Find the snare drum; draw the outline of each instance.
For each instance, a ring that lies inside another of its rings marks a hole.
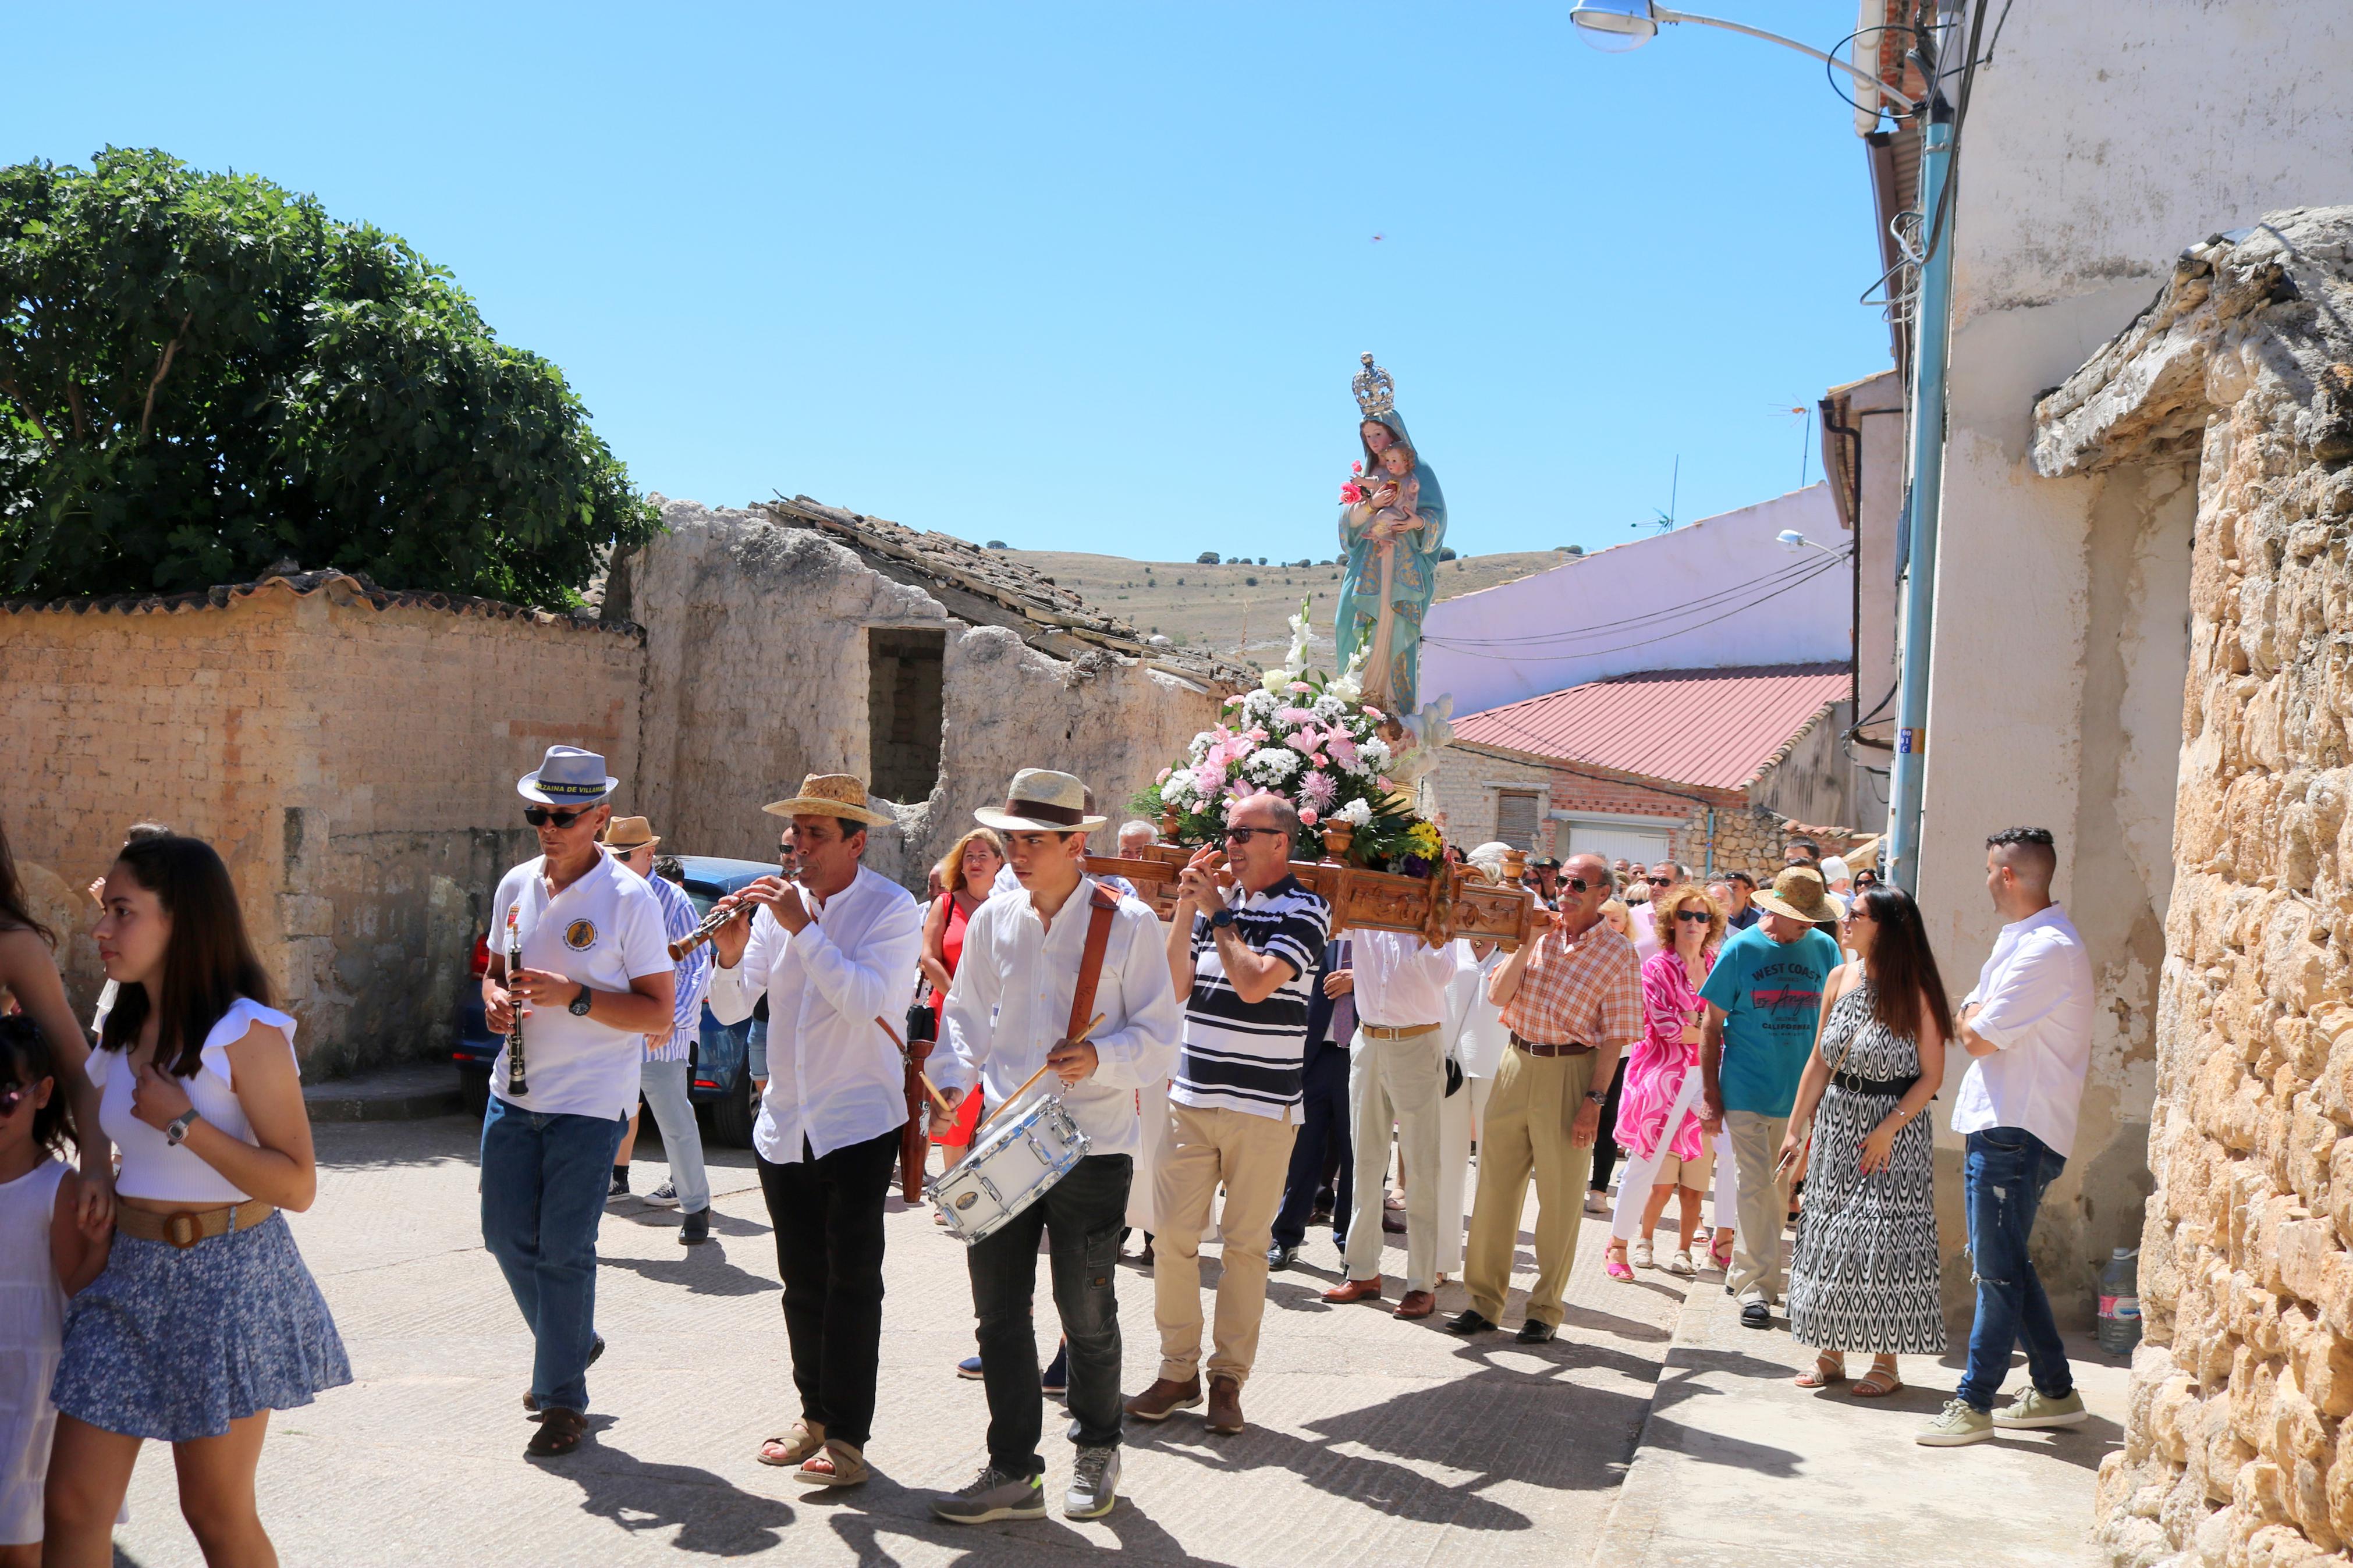
[[[986,1238],[1035,1203],[1088,1153],[1089,1144],[1057,1096],[1049,1094],[1011,1104],[978,1133],[967,1155],[946,1171],[934,1185],[933,1197],[952,1233],[968,1245]]]

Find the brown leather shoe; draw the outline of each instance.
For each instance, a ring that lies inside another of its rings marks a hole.
[[[1245,1426],[1240,1402],[1240,1382],[1231,1376],[1217,1376],[1210,1380],[1208,1407],[1205,1413],[1205,1424],[1210,1432],[1224,1435],[1240,1434]]]
[[[1345,1304],[1366,1300],[1378,1300],[1382,1293],[1382,1280],[1378,1276],[1369,1279],[1350,1279],[1323,1293],[1322,1299],[1328,1303]]]
[[[1154,1422],[1165,1420],[1176,1410],[1193,1408],[1202,1405],[1201,1384],[1198,1376],[1181,1382],[1165,1378],[1157,1379],[1145,1390],[1124,1402],[1126,1415],[1137,1419]]]
[[[1420,1319],[1429,1317],[1434,1312],[1436,1302],[1434,1293],[1428,1290],[1409,1290],[1401,1299],[1393,1315],[1402,1319]]]

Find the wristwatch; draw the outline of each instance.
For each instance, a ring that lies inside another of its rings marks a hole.
[[[590,1015],[591,993],[588,987],[582,984],[578,994],[566,1008],[573,1016],[586,1017]]]
[[[193,1106],[166,1124],[164,1131],[168,1145],[177,1146],[182,1143],[193,1124],[200,1119],[198,1110]]]
[[[1220,909],[1209,918],[1208,925],[1214,930],[1222,930],[1232,926],[1237,919],[1230,906]]]
[[[1600,1091],[1588,1091],[1585,1094],[1584,1098],[1588,1102],[1597,1106],[1605,1105],[1608,1098],[1606,1090]]]

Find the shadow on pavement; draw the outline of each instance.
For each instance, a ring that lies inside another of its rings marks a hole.
[[[582,1489],[582,1510],[633,1535],[679,1527],[671,1550],[717,1556],[745,1556],[775,1549],[782,1543],[781,1531],[796,1520],[796,1510],[782,1501],[744,1491],[713,1471],[691,1466],[649,1463],[601,1441],[613,1417],[591,1416],[597,1437],[564,1459],[534,1461],[545,1472],[573,1482]]]
[[[719,1243],[712,1242],[695,1248],[681,1248],[680,1257],[662,1259],[646,1259],[599,1254],[599,1268],[623,1270],[660,1284],[677,1286],[694,1295],[725,1297],[749,1296],[781,1290],[776,1279],[750,1272],[728,1261]]]

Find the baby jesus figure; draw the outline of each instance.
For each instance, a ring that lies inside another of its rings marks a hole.
[[[1370,517],[1376,537],[1388,537],[1422,525],[1418,513],[1419,483],[1413,474],[1418,462],[1410,447],[1399,440],[1382,450],[1378,457],[1378,476],[1367,478],[1373,489],[1367,501],[1373,508]]]

